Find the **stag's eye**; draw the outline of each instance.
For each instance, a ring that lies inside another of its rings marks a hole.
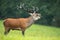
[[[40,16],[38,14],[35,16]]]

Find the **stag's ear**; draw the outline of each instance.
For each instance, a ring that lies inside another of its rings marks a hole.
[[[30,13],[28,14],[32,15],[34,14]]]

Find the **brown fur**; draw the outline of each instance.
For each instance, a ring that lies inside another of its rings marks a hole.
[[[10,30],[10,29],[14,30],[18,30],[17,29],[22,31],[23,36],[24,34],[24,32],[27,27],[27,24],[26,23],[31,19],[29,18],[21,18],[17,19],[9,18],[7,19],[5,19],[3,25],[4,23],[5,30],[5,34],[7,34]]]

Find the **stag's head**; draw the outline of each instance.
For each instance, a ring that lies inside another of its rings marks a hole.
[[[37,13],[29,13],[34,20],[37,20],[41,18],[41,15]]]
[[[28,13],[34,18],[32,19],[37,20],[41,18],[41,14],[37,13],[38,9],[39,11],[38,7],[33,7],[35,6],[32,7],[33,13]]]

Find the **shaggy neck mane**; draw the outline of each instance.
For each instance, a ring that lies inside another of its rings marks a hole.
[[[34,22],[34,20],[32,16],[30,16],[29,18],[28,16],[28,21],[27,26],[30,27]]]

